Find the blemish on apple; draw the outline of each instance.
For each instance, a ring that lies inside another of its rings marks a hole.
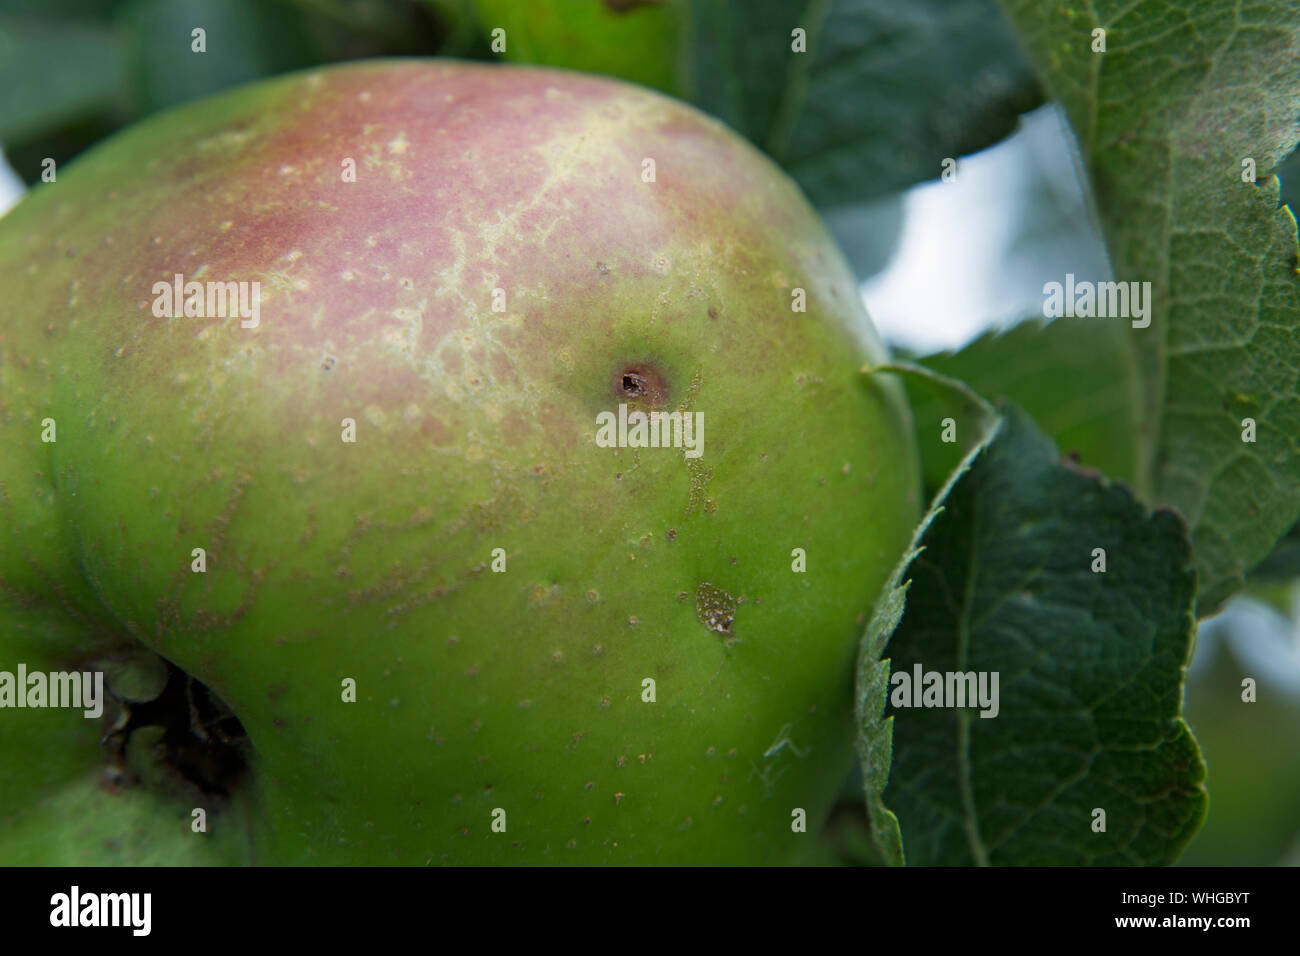
[[[728,636],[732,635],[737,602],[735,598],[726,591],[707,582],[701,582],[696,588],[696,606],[697,618],[708,629]]]

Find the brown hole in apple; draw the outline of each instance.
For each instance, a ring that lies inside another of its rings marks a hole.
[[[668,404],[668,387],[666,378],[658,368],[650,363],[630,363],[617,372],[614,378],[614,391],[620,401],[635,405],[639,408],[654,409],[661,408]]]

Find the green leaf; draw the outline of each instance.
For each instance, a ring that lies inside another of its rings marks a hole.
[[[1240,659],[1234,650],[1260,625],[1255,608],[1250,625],[1240,626],[1247,614],[1222,622],[1214,640],[1205,645],[1206,661],[1198,660],[1197,670],[1186,690],[1186,716],[1213,771],[1213,811],[1179,863],[1188,866],[1296,866],[1300,861],[1300,751],[1295,742],[1300,722],[1300,700],[1280,681],[1272,685],[1257,669],[1260,662]],[[1247,704],[1242,701],[1244,675],[1261,678],[1257,700]],[[1295,628],[1291,599],[1276,611],[1284,618],[1275,624],[1282,629]],[[1230,631],[1237,628],[1238,641],[1229,639]]]
[[[0,16],[0,138],[8,147],[86,115],[112,106],[123,81],[124,65],[118,42],[109,25],[87,22],[51,22],[37,19]]]
[[[3,0],[0,4],[5,15],[28,17],[37,17],[47,20],[56,19],[100,20],[106,22],[110,21],[116,10],[128,0]]]
[[[442,35],[436,49],[439,55],[471,59],[492,59],[487,31],[479,23],[474,0],[423,0],[440,27]]]
[[[903,685],[890,689],[894,758],[885,799],[902,826],[909,863],[928,865],[987,864],[1164,864],[1174,861],[1206,815],[1205,765],[1179,710],[1194,628],[1195,572],[1184,524],[1171,510],[1150,512],[1125,488],[1061,464],[1056,449],[1023,412],[1007,404],[1000,432],[951,489],[921,538],[922,553],[912,562],[906,611],[887,645],[895,679],[921,671],[998,674],[996,717],[971,708],[892,706]],[[1105,832],[1093,832],[1096,809],[1105,810]],[[1105,572],[1094,571],[1097,547],[1105,550]]]
[[[824,223],[835,239],[859,279],[864,279],[884,270],[896,249],[903,223],[903,193],[892,193],[869,201],[824,207],[821,211]]]
[[[1246,572],[1268,554],[1277,538],[1300,517],[1300,335],[1300,286],[1295,218],[1279,202],[1279,181],[1270,174],[1300,139],[1300,6],[1293,2],[1244,6],[1232,0],[1177,4],[1153,2],[1002,0],[1052,95],[1063,103],[1078,138],[1119,280],[1150,282],[1154,306],[1149,327],[1129,330],[1128,341],[1138,364],[1141,389],[1138,487],[1145,500],[1178,508],[1192,527],[1201,584],[1198,613],[1208,615],[1241,585]],[[1257,422],[1257,442],[1242,442],[1245,418]],[[1243,181],[1244,160],[1254,160],[1259,183]],[[1093,29],[1104,28],[1106,52],[1093,52]]]
[[[1287,533],[1279,540],[1271,553],[1249,573],[1249,581],[1253,584],[1268,584],[1292,581],[1300,577],[1300,523],[1291,527]]]
[[[942,161],[976,152],[1011,133],[1019,114],[1038,105],[1042,97],[1019,48],[993,0],[697,0],[687,3],[680,89],[696,103],[746,135],[785,167],[819,206],[858,202],[940,175]],[[792,52],[792,30],[806,30],[806,53]]]
[[[320,62],[323,50],[310,31],[310,20],[288,5],[262,0],[225,0],[216,4],[200,0],[133,0],[122,12],[119,23],[128,38],[130,80],[140,113],[147,113],[211,94],[233,85]],[[206,52],[194,52],[192,30],[204,29]]]
[[[1132,485],[1136,476],[1137,434],[1137,377],[1133,353],[1127,346],[1125,329],[1115,321],[1079,318],[1061,318],[1047,325],[1041,320],[1025,321],[1004,332],[989,332],[959,351],[936,354],[921,359],[921,364],[943,375],[960,379],[991,400],[1007,399],[1031,414],[1037,424],[1079,465],[1100,470],[1109,477]]]
[[[963,467],[963,460],[987,442],[990,431],[997,417],[988,402],[966,385],[937,371],[920,365],[895,362],[879,368],[901,373],[913,416],[914,430],[922,465],[922,473],[926,489],[935,494],[948,482],[955,471]]]
[[[856,676],[855,719],[858,730],[858,752],[873,854],[872,862],[881,865],[902,866],[904,857],[898,819],[883,801],[892,759],[892,717],[885,716],[890,668],[888,660],[882,659],[883,649],[903,617],[910,582],[903,579],[923,547],[921,543],[929,527],[942,512],[948,495],[996,433],[999,423],[991,407],[961,383],[943,378],[928,370],[903,364],[890,364],[873,371],[902,373],[910,391],[913,385],[943,397],[948,405],[969,410],[968,423],[972,439],[915,531],[911,545],[883,587],[861,643]]]
[[[1276,172],[1280,181],[1281,199],[1290,206],[1294,215],[1296,208],[1300,208],[1300,152],[1296,152],[1283,162]]]

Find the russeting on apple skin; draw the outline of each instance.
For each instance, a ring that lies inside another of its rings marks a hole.
[[[796,186],[750,144],[693,108],[639,87],[576,73],[429,59],[363,62],[263,81],[152,118],[107,141],[35,189],[0,222],[0,442],[0,670],[69,669],[160,655],[230,709],[246,735],[247,773],[179,766],[177,746],[148,745],[133,757],[148,767],[104,783],[105,727],[70,709],[0,709],[0,857],[30,861],[436,864],[755,864],[799,861],[852,764],[852,669],[865,618],[918,517],[919,469],[902,394],[868,367],[882,359],[847,266]],[[597,416],[625,412],[683,412],[703,419],[702,447],[602,447]],[[256,320],[202,296],[167,302],[175,278],[257,295]],[[119,681],[116,741],[133,704]],[[204,833],[190,826],[194,808],[210,811]]]

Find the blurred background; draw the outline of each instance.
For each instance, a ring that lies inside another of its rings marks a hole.
[[[1043,285],[1071,271],[1079,280],[1111,278],[1076,146],[1064,115],[1044,97],[992,0],[869,0],[818,41],[819,86],[809,93],[806,77],[787,77],[790,9],[812,6],[799,0],[287,0],[0,0],[0,215],[41,179],[45,159],[59,167],[119,128],[149,114],[263,76],[343,60],[377,56],[434,55],[540,63],[617,75],[693,102],[739,130],[786,168],[818,207],[861,280],[862,297],[880,333],[897,352],[917,358],[955,350],[1042,313]],[[1300,533],[1295,532],[1220,615],[1201,624],[1184,710],[1209,765],[1210,810],[1206,824],[1181,859],[1184,865],[1300,865]],[[866,852],[854,780],[824,837],[825,862],[858,862]],[[1284,200],[1300,197],[1300,160],[1293,156],[1279,170]],[[1006,378],[975,385],[1015,397],[1022,384]],[[1241,702],[1245,677],[1257,682],[1257,702]],[[193,51],[191,30],[205,30],[206,53]],[[492,49],[496,29],[504,30],[505,50]]]

